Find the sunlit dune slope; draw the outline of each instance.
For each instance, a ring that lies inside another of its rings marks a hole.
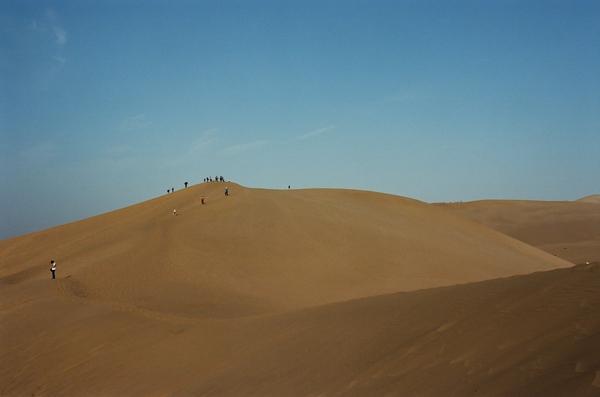
[[[566,262],[473,222],[452,215],[443,210],[414,200],[370,192],[346,190],[273,190],[251,189],[229,183],[230,197],[223,196],[224,183],[209,183],[195,186],[130,207],[70,224],[0,242],[0,281],[11,285],[49,279],[48,260],[57,259],[59,276],[67,293],[75,296],[134,308],[195,317],[232,317],[278,311],[373,295],[468,282],[567,266]],[[199,200],[204,196],[208,200],[205,206]]]
[[[491,200],[473,202],[444,204],[439,205],[469,219],[476,221],[574,263],[580,263],[600,261],[600,206],[591,202],[581,201],[573,202]]]

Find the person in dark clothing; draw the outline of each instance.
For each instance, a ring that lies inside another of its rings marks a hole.
[[[185,188],[189,187],[188,186],[188,182],[187,181],[185,182],[184,183]]]
[[[229,195],[229,191],[227,187],[226,187],[224,192],[225,196],[228,196]]]
[[[52,274],[52,279],[55,279],[56,277],[55,272],[56,274],[56,262],[53,260],[51,260],[50,263],[50,270]]]

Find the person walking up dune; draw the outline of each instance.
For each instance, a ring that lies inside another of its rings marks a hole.
[[[56,279],[56,262],[53,260],[51,260],[50,263],[50,270],[52,274],[52,279]]]
[[[229,193],[228,187],[225,187],[225,190],[224,193],[226,197],[227,195],[228,197]]]

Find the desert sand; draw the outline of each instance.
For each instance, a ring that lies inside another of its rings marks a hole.
[[[473,220],[562,258],[577,264],[600,261],[600,206],[593,201],[600,195],[586,197],[577,201],[528,201],[506,200],[487,200],[439,205],[469,219]]]
[[[309,395],[549,395],[598,395],[600,391],[600,267],[596,264],[578,266],[449,210],[402,197],[354,190],[263,190],[227,183],[232,195],[223,197],[223,183],[205,183],[113,212],[0,242],[0,396],[47,395],[159,396],[228,395],[284,396]],[[57,280],[50,280],[49,259],[58,261]]]

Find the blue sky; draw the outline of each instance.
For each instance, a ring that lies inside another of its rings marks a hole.
[[[0,215],[0,239],[110,210],[162,194],[168,187],[199,181],[206,175],[224,175],[249,187],[348,187],[388,192],[429,201],[449,201],[487,198],[574,199],[600,190],[600,1],[249,1],[232,2],[152,1],[3,1],[0,5]]]

